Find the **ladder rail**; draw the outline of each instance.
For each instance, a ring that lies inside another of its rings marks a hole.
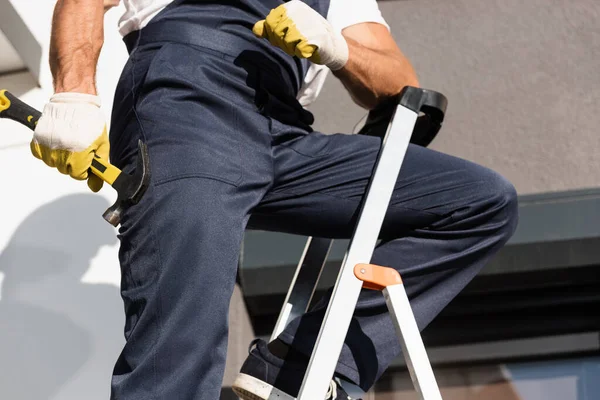
[[[409,143],[427,146],[436,135],[441,127],[448,101],[442,93],[406,86],[398,96],[396,107],[386,107],[384,115],[372,123],[367,133],[383,136],[383,141],[352,238],[337,278],[298,396],[296,400],[312,400],[324,398],[336,366],[362,287],[382,290],[396,329],[415,388],[422,400],[441,400],[441,396],[407,295],[398,272],[392,269],[383,268],[385,275],[398,275],[393,279],[401,284],[387,282],[384,286],[367,287],[363,276],[355,275],[355,268],[371,259],[379,234]],[[290,320],[306,312],[314,293],[332,243],[331,239],[309,238],[277,322],[271,340],[277,337]],[[377,133],[381,123],[389,115],[390,120],[384,135]]]
[[[332,239],[313,237],[309,237],[299,262],[273,331],[269,341],[275,340],[288,324],[292,320],[302,315],[307,311],[315,292],[326,261],[333,242]]]
[[[297,400],[313,400],[325,397],[347,333],[363,283],[353,273],[354,265],[370,262],[398,175],[407,150],[418,114],[409,108],[399,105],[394,113],[380,151],[374,173],[371,180],[349,248],[341,268],[315,345],[309,363]]]
[[[419,396],[419,400],[442,400],[438,385],[436,380],[410,303],[403,284],[398,284],[389,286],[383,289],[383,294],[399,338],[403,354],[414,386]]]

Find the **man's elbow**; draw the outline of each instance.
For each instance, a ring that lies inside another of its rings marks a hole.
[[[407,80],[404,86],[420,87],[420,84],[418,78],[414,72],[414,70],[407,78]]]
[[[416,75],[404,79],[400,85],[394,87],[390,86],[391,91],[379,92],[373,92],[366,96],[362,96],[360,99],[354,98],[354,101],[360,106],[370,111],[375,109],[384,104],[388,103],[398,96],[405,86],[420,87],[420,85]]]

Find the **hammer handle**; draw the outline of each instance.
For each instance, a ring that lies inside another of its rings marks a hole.
[[[0,90],[0,118],[8,118],[20,123],[28,127],[34,131],[37,123],[41,116],[41,112],[28,105],[6,90]],[[93,174],[101,178],[102,180],[111,185],[115,182],[116,178],[121,174],[121,170],[111,164],[107,161],[95,155],[90,168],[90,170]]]
[[[38,121],[42,113],[28,105],[16,97],[6,90],[0,90],[0,118],[8,118],[20,123],[28,127],[34,131]]]
[[[112,186],[121,173],[122,171],[118,168],[96,155],[95,154],[90,167],[90,171],[95,175],[99,177],[108,184]]]

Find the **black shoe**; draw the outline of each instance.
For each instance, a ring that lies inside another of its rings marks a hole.
[[[234,393],[243,400],[268,400],[283,399],[288,400],[295,399],[302,383],[306,367],[305,363],[292,360],[283,360],[270,353],[266,343],[258,338],[251,343],[248,357],[244,363],[232,387]],[[351,398],[338,383],[335,379],[332,379],[328,393],[324,400],[360,400]]]

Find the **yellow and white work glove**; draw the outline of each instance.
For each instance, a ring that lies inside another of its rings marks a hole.
[[[100,178],[88,172],[95,154],[106,160],[109,154],[109,145],[105,119],[100,107],[100,97],[93,95],[78,93],[58,93],[51,97],[50,101],[44,108],[42,115],[37,124],[33,139],[30,145],[32,153],[35,157],[44,161],[48,166],[57,168],[61,173],[66,174],[77,180],[86,180],[90,189],[96,193],[102,188],[103,182]]]
[[[335,31],[331,24],[316,11],[300,0],[292,0],[273,9],[265,19],[258,22],[253,26],[253,31],[256,36],[267,39],[274,45],[282,49],[289,55],[308,59],[316,64],[325,65],[334,71],[343,68],[348,61],[349,53],[348,44],[340,32]]]

